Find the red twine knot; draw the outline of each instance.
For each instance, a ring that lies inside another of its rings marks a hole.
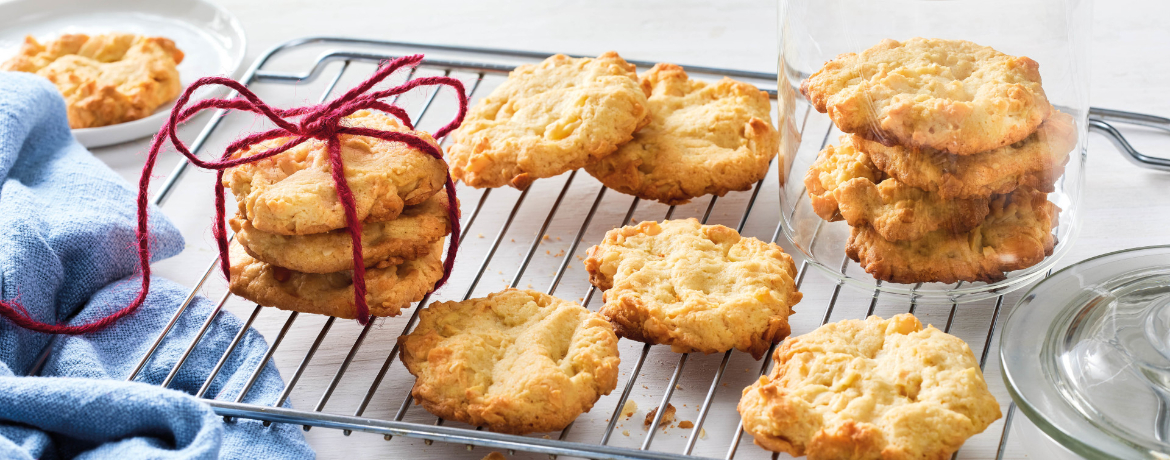
[[[132,313],[143,303],[150,288],[150,254],[147,216],[149,183],[158,154],[164,142],[168,141],[195,166],[217,171],[215,208],[216,216],[212,231],[218,245],[220,265],[225,277],[230,278],[230,268],[225,220],[225,202],[222,178],[225,169],[258,161],[284,152],[310,139],[325,140],[338,197],[346,214],[347,227],[353,241],[353,281],[357,321],[364,325],[369,321],[361,240],[361,221],[357,220],[353,195],[344,176],[339,136],[343,134],[371,137],[393,142],[401,142],[441,160],[443,155],[440,149],[411,133],[345,126],[341,123],[344,118],[360,110],[377,110],[394,116],[409,129],[414,129],[408,114],[400,107],[386,103],[382,99],[399,95],[421,86],[449,86],[456,90],[459,102],[458,113],[454,119],[434,133],[434,138],[441,139],[461,124],[467,112],[468,99],[461,81],[448,77],[429,77],[414,79],[385,90],[371,91],[373,87],[401,68],[418,66],[423,59],[423,55],[412,55],[386,62],[368,79],[339,97],[325,104],[288,109],[279,109],[268,106],[243,84],[225,77],[204,77],[191,84],[176,101],[169,118],[154,138],[140,177],[137,201],[137,235],[142,283],[140,292],[129,305],[99,320],[76,326],[47,324],[36,321],[17,303],[0,301],[0,314],[22,327],[40,332],[59,334],[80,334],[97,331]],[[271,130],[246,136],[230,144],[218,160],[207,161],[196,157],[177,136],[176,127],[206,109],[239,110],[262,115],[278,127]],[[448,197],[448,215],[451,225],[451,238],[444,263],[444,274],[432,289],[440,288],[450,277],[461,233],[454,183],[449,173],[444,187]],[[192,93],[202,86],[221,85],[236,91],[240,96],[231,99],[211,98],[187,106]],[[247,157],[233,158],[232,154],[264,141],[284,137],[293,138],[280,146]],[[287,118],[300,118],[296,124]]]

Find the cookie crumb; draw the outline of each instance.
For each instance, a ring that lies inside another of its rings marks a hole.
[[[673,405],[668,403],[659,424],[664,426],[672,422],[676,413],[676,409]],[[644,426],[649,427],[653,422],[659,408],[655,408],[648,413],[644,421]]]
[[[680,385],[676,384],[676,390],[683,390],[683,387]]]
[[[628,430],[623,430],[622,433],[625,436],[630,436],[630,434]]]
[[[707,435],[706,434],[705,429],[700,429],[699,438],[702,439],[706,439]]]
[[[499,452],[492,452],[481,459],[484,460],[503,460],[507,458],[501,453]]]
[[[693,428],[694,426],[693,422],[689,421],[683,421],[678,424],[679,429],[680,428],[687,429]]]
[[[546,241],[551,239],[549,235],[547,234],[546,233],[543,237],[543,240],[547,240]]]
[[[476,237],[480,238],[484,238],[484,235],[481,233],[480,233],[476,235],[478,236]]]
[[[621,412],[621,416],[628,419],[635,413],[637,409],[637,405],[635,401],[631,400],[627,400],[623,407]]]

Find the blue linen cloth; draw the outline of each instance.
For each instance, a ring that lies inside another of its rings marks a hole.
[[[124,381],[186,297],[190,289],[155,276],[147,300],[138,311],[103,331],[79,336],[52,336],[25,330],[0,317],[0,458],[84,458],[88,459],[189,458],[313,458],[299,427],[281,424],[264,427],[260,422],[243,420],[226,423],[194,395],[243,324],[232,314],[221,311],[167,390],[159,386],[215,307],[209,300],[197,296],[134,382]],[[134,298],[140,286],[135,238],[137,191],[72,139],[61,97],[48,81],[31,74],[0,72],[0,231],[0,298],[19,301],[39,322],[83,324],[122,308]],[[209,387],[206,397],[234,401],[260,362],[268,344],[250,328]],[[185,245],[179,231],[153,206],[149,217],[153,260],[178,254]],[[268,362],[242,402],[273,405],[285,386],[272,362]],[[28,376],[47,346],[49,354],[37,376]]]

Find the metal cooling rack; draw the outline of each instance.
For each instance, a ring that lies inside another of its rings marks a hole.
[[[348,378],[351,385],[369,385],[357,410],[341,414],[324,410],[366,339],[374,321],[362,328],[316,405],[311,410],[282,408],[336,320],[328,318],[293,374],[287,376],[287,387],[277,400],[266,406],[241,402],[279,347],[299,314],[292,311],[235,401],[206,399],[216,412],[229,420],[236,417],[313,427],[382,434],[387,439],[402,437],[486,447],[514,452],[522,451],[587,458],[654,459],[702,458],[691,456],[726,374],[734,352],[725,353],[714,373],[684,372],[689,354],[678,355],[670,380],[661,391],[659,408],[669,404],[681,381],[709,386],[684,444],[653,442],[664,411],[658,411],[639,448],[609,446],[623,407],[638,383],[652,346],[645,344],[625,382],[620,382],[617,404],[595,406],[594,411],[610,415],[603,435],[597,443],[566,441],[573,424],[553,438],[508,435],[445,425],[442,419],[427,424],[402,420],[413,404],[409,393],[378,396],[401,401],[393,419],[363,417],[398,357],[399,347],[394,345],[376,374]],[[473,102],[488,91],[479,83],[492,75],[500,78],[517,65],[544,59],[549,53],[319,37],[295,40],[273,48],[258,58],[240,80],[249,87],[258,83],[292,85],[312,82],[324,77],[330,79],[319,99],[326,100],[348,71],[355,73],[353,64],[370,64],[412,53],[427,53],[427,58],[418,70],[474,78],[467,87]],[[516,287],[537,253],[554,217],[566,199],[583,204],[573,211],[582,212],[586,203],[591,203],[546,292],[556,292],[574,253],[587,246],[582,243],[607,192],[604,186],[592,196],[568,196],[574,179],[590,180],[587,174],[569,173],[550,210],[536,232],[509,286]],[[463,228],[470,245],[487,245],[486,253],[462,299],[471,297],[533,188],[520,193],[495,237],[482,242],[471,236],[481,229],[476,224],[494,193],[464,188],[460,190],[464,209]],[[1109,122],[1124,122],[1170,132],[1170,119],[1119,111],[1092,109],[1091,128],[1108,136],[1135,164],[1170,171],[1170,161],[1138,153]],[[698,198],[696,202],[708,201],[699,216],[705,223],[717,207],[743,206],[737,229],[743,232],[766,180],[777,180],[772,173],[749,192],[733,193],[724,198]],[[685,69],[697,78],[732,77],[758,85],[775,97],[776,74],[690,66]],[[217,265],[212,261],[189,295],[127,379],[133,381],[191,303]],[[842,284],[821,283],[831,293],[820,314],[810,302],[810,291],[798,307],[801,315],[816,315],[822,324],[829,322],[843,295]],[[263,309],[256,306],[196,395],[202,398],[236,346]],[[968,339],[974,345],[981,345],[980,365],[985,367],[1005,299],[996,298],[980,344]],[[197,336],[161,384],[167,387],[230,296],[225,293]],[[173,170],[152,202],[162,205],[188,167],[184,161]],[[226,116],[215,113],[191,146],[197,154]],[[1011,404],[1000,429],[995,458],[1002,458],[1015,410]],[[740,423],[723,452],[726,459],[735,457],[745,439]],[[409,333],[429,296],[411,308],[402,333]],[[411,117],[418,123],[434,102],[437,92],[429,94]],[[808,130],[809,108],[803,104],[797,109],[800,131]],[[642,202],[631,197],[622,223],[629,223]],[[289,57],[307,49],[325,48],[314,58],[297,58],[289,65]],[[796,286],[804,285],[810,262],[801,260]],[[880,301],[876,292],[863,298],[870,303],[866,315],[873,314]],[[945,331],[950,331],[958,310],[952,303],[946,316]],[[908,304],[893,308],[914,313],[919,306],[912,297]],[[757,361],[759,375],[767,372],[772,359]],[[660,218],[681,217],[671,205]],[[596,291],[590,287],[581,304],[588,306]],[[782,229],[777,225],[770,237],[776,242]],[[645,69],[653,62],[629,61]],[[459,265],[476,263],[464,255]],[[738,394],[739,388],[726,388],[722,391]],[[800,261],[799,251],[787,250]],[[1003,385],[989,377],[990,385]],[[808,135],[821,137],[820,129]]]

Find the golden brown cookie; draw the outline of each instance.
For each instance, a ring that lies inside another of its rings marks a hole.
[[[507,80],[474,106],[454,136],[455,141],[448,149],[452,175],[468,185],[479,188],[509,185],[523,190],[535,179],[554,176],[584,166],[586,162],[612,154],[619,145],[630,140],[633,132],[649,122],[646,97],[636,79],[635,67],[611,51],[594,58],[573,58],[557,54],[538,64],[521,66],[510,73]]]
[[[775,452],[785,452],[796,457],[807,455],[809,460],[874,460],[947,459],[970,437],[981,432],[1001,416],[999,404],[990,393],[974,354],[964,341],[930,326],[924,328],[912,314],[899,314],[887,320],[872,316],[864,320],[848,320],[827,324],[807,334],[787,339],[775,352],[773,372],[744,389],[738,407],[745,431],[753,436],[757,445]]]
[[[635,133],[633,140],[621,146],[616,153],[587,164],[584,169],[605,185],[621,192],[673,205],[686,203],[695,197],[711,194],[722,196],[728,192],[748,190],[767,173],[769,162],[776,156],[779,146],[779,133],[771,123],[769,95],[754,86],[727,78],[715,83],[689,79],[684,70],[676,65],[659,63],[640,77],[641,85],[649,95],[651,123]]]
[[[1011,194],[994,196],[990,204],[990,212],[981,224],[969,232],[956,234],[941,230],[929,233],[917,240],[892,242],[885,239],[870,227],[853,227],[846,249],[846,254],[877,279],[897,283],[939,282],[952,284],[958,281],[977,282],[995,282],[1005,278],[1005,272],[1027,268],[1040,262],[1053,251],[1055,240],[1051,231],[1059,214],[1059,208],[1047,200],[1047,194],[1022,187]]]
[[[347,226],[343,208],[337,196],[325,142],[313,139],[274,156],[228,169],[224,173],[223,184],[236,195],[240,211],[258,230],[284,235],[299,235],[321,233]],[[367,222],[385,221],[397,217],[404,207],[422,203],[444,187],[447,175],[445,162],[406,144],[359,136],[340,135],[341,152],[348,184],[353,193],[358,219]],[[345,124],[388,131],[411,132],[391,116],[380,112],[360,111],[343,119]],[[279,138],[257,144],[246,150],[232,153],[233,158],[252,156],[282,145],[290,138]],[[438,144],[426,132],[414,131],[415,135],[438,148]]]
[[[585,261],[591,283],[604,291],[605,304],[601,311],[614,325],[619,336],[651,344],[667,344],[676,352],[721,353],[733,348],[750,353],[758,360],[771,347],[789,334],[788,317],[803,295],[795,289],[796,268],[792,259],[776,245],[741,236],[734,230],[720,225],[701,225],[696,219],[650,222],[610,230],[600,244],[591,248]]]
[[[417,379],[411,394],[429,412],[444,418],[487,427],[496,432],[520,434],[561,430],[583,412],[588,412],[596,401],[616,388],[619,362],[617,342],[612,326],[599,315],[577,304],[534,291],[510,289],[467,301],[434,303],[420,312],[418,325],[412,333],[399,337],[403,363]]]
[[[1070,115],[1055,111],[1032,135],[1022,141],[986,152],[962,156],[929,149],[915,149],[896,146],[888,147],[878,142],[868,140],[854,135],[851,140],[858,149],[865,152],[878,169],[906,184],[936,193],[943,199],[985,197],[995,194],[1009,193],[1019,187],[1028,187],[1044,192],[1054,192],[1054,183],[1062,175],[1071,150],[1075,147],[1077,140],[1076,123]]]
[[[323,233],[304,235],[283,235],[256,230],[248,221],[237,216],[229,221],[236,233],[235,237],[249,255],[264,262],[298,272],[313,273],[330,273],[353,269],[352,240],[347,228]],[[362,249],[366,267],[370,267],[389,259],[397,261],[414,260],[427,254],[435,242],[451,232],[447,208],[448,199],[446,193],[436,193],[423,203],[406,207],[398,217],[392,220],[380,222],[367,222],[362,224]]]
[[[886,144],[935,149],[958,155],[970,155],[1002,147],[1025,140],[1053,110],[1043,91],[1037,63],[1031,59],[1006,55],[988,47],[961,40],[913,38],[903,42],[887,39],[860,54],[845,53],[832,60],[802,83],[801,91],[818,111],[827,113],[841,131],[857,134]]]
[[[238,242],[232,241],[230,248],[230,289],[232,293],[261,305],[308,313],[314,313],[350,319],[356,318],[351,270],[325,274],[302,273],[275,266],[255,259],[246,252]],[[432,244],[425,256],[396,264],[378,264],[366,270],[367,303],[370,315],[382,317],[396,316],[412,303],[422,299],[443,275],[443,238]]]
[[[160,106],[177,97],[182,88],[176,66],[183,61],[184,55],[169,38],[147,37],[123,33],[111,33],[99,35],[69,34],[44,44],[40,43],[31,36],[27,36],[18,54],[0,65],[0,71],[17,71],[35,73],[52,81],[65,99],[70,127],[75,129],[104,126],[140,119],[150,115]]]
[[[850,136],[841,136],[839,147],[830,145],[822,151],[806,174],[806,185],[815,213],[830,221],[844,219],[851,226],[870,226],[884,238],[891,241],[915,240],[933,231],[966,232],[983,222],[989,211],[989,199],[984,197],[969,199],[943,199],[936,194],[903,184],[893,178],[885,178],[875,182],[872,178],[882,176],[865,154],[854,147]]]
[[[804,181],[812,208],[816,214],[826,221],[838,221],[843,219],[839,212],[839,205],[835,195],[836,189],[846,182],[855,179],[864,179],[874,183],[879,183],[886,177],[876,167],[865,153],[854,148],[845,135],[840,138],[840,146],[829,144],[819,153],[816,159],[807,170]]]

